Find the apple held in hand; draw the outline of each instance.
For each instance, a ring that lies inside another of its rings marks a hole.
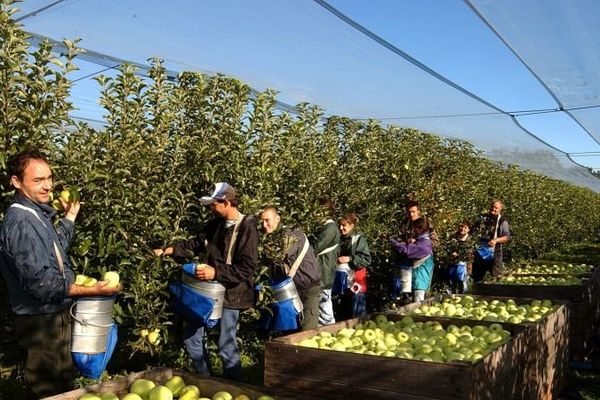
[[[90,277],[89,277],[83,282],[83,286],[90,287],[91,287],[97,284],[97,279]]]
[[[85,275],[79,274],[77,276],[76,274],[75,282],[73,282],[77,285],[84,285],[85,281],[89,278]]]
[[[103,278],[104,281],[108,281],[107,287],[115,288],[119,285],[120,279],[119,273],[115,271],[109,271],[104,273]]]
[[[77,201],[81,200],[80,199],[80,195],[79,190],[76,186],[72,186],[71,188],[65,189],[61,192],[59,196],[65,203],[69,203]]]

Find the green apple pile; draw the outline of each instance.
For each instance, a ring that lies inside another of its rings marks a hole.
[[[120,398],[116,395],[112,393],[87,393],[80,397],[79,400],[172,400],[176,398],[180,400],[253,400],[249,396],[242,394],[235,397],[227,391],[219,391],[213,394],[209,397],[195,385],[187,385],[181,376],[173,376],[161,385],[157,385],[154,381],[147,379],[138,379],[133,382],[129,388],[129,393]],[[264,395],[257,398],[256,400],[274,400],[272,397]]]
[[[491,283],[497,284],[518,285],[528,285],[551,286],[567,286],[582,285],[582,279],[574,276],[538,276],[516,275],[504,275]]]
[[[555,264],[551,265],[541,264],[527,264],[513,269],[513,272],[517,274],[558,274],[581,273],[590,273],[594,268],[593,266],[584,263],[575,265],[570,263],[568,264],[563,264],[559,265]]]
[[[438,321],[415,322],[411,316],[405,316],[399,321],[389,321],[385,315],[379,315],[373,320],[369,320],[362,324],[358,324],[353,328],[343,328],[335,333],[323,331],[312,337],[301,340],[296,345],[306,347],[381,356],[443,363],[456,361],[469,362],[476,362],[511,338],[511,334],[498,323],[493,323],[488,326],[478,325],[472,327],[467,325],[459,327],[455,325],[448,325],[445,329]]]
[[[434,316],[480,320],[494,322],[505,322],[517,324],[524,322],[534,322],[543,318],[557,309],[560,305],[553,305],[552,300],[534,300],[527,304],[518,305],[513,299],[502,300],[494,299],[490,300],[480,299],[475,299],[471,296],[467,295],[465,296],[453,296],[444,298],[441,302],[434,302],[429,305],[424,305],[412,311],[402,313],[409,315],[411,314],[429,316]]]

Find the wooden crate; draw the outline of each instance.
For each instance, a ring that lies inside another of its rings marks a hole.
[[[528,326],[527,341],[529,366],[527,374],[528,378],[526,383],[529,387],[530,399],[549,399],[556,398],[566,385],[568,379],[569,347],[569,327],[570,309],[568,301],[553,300],[555,305],[559,305],[558,309],[536,322],[524,322],[520,325]],[[535,299],[529,298],[515,298],[496,296],[469,295],[475,300],[497,300],[505,302],[511,298],[518,305],[528,304]],[[422,305],[432,305],[437,299],[431,298],[425,300],[422,304],[418,303],[409,304],[392,313],[411,313]],[[444,320],[456,325],[460,324],[465,318],[443,317],[433,317],[439,320]],[[451,297],[463,297],[468,295],[447,295],[442,298]],[[514,325],[506,322],[499,322],[505,327]]]
[[[212,397],[213,394],[219,391],[227,391],[235,397],[244,393],[252,399],[256,399],[262,395],[269,395],[273,397],[277,400],[290,400],[294,398],[277,389],[267,388],[211,377],[206,377],[191,373],[182,371],[175,371],[169,368],[155,368],[149,370],[131,374],[125,377],[88,386],[84,388],[75,390],[49,397],[44,398],[43,400],[76,400],[83,395],[87,393],[114,393],[121,397],[128,392],[130,385],[137,379],[143,378],[151,380],[158,384],[162,383],[174,375],[178,375],[182,377],[186,384],[192,384],[198,386],[201,392],[201,396]]]
[[[591,352],[593,345],[593,337],[597,335],[600,324],[600,281],[598,272],[594,272],[589,277],[584,279],[581,285],[561,286],[537,285],[521,285],[499,284],[492,281],[473,285],[473,294],[487,296],[498,296],[515,298],[520,297],[538,299],[548,299],[565,301],[569,303],[570,311],[569,319],[570,351],[571,358],[575,360],[584,360]]]
[[[265,343],[265,385],[271,387],[285,386],[295,391],[319,396],[324,399],[407,399],[411,400],[426,399],[466,399],[470,400],[489,399],[516,399],[529,397],[528,388],[523,384],[526,364],[525,355],[527,348],[526,337],[523,333],[528,328],[514,325],[508,328],[513,335],[511,339],[476,363],[456,362],[442,363],[394,358],[302,347],[293,344],[324,331],[333,333],[344,327],[351,327],[376,315],[348,320],[331,325],[278,338]],[[463,320],[460,325],[476,325],[482,322]],[[401,319],[400,315],[389,315],[390,320]],[[429,319],[414,316],[415,321]],[[443,326],[447,326],[447,322],[439,321]]]

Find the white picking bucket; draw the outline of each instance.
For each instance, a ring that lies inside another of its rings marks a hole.
[[[399,278],[401,285],[402,293],[408,293],[412,292],[412,267],[408,266],[403,266],[399,267],[393,268],[395,276]]]
[[[224,301],[225,292],[226,290],[225,286],[217,281],[204,281],[193,278],[184,273],[182,276],[182,282],[192,288],[192,289],[205,297],[215,300],[212,312],[209,319],[216,320],[221,318]]]
[[[286,279],[272,286],[274,292],[274,296],[277,301],[280,302],[291,299],[295,309],[299,313],[303,311],[303,305],[294,283],[291,278],[286,278]]]
[[[354,276],[354,272],[347,263],[342,263],[344,264],[338,264],[336,267],[336,272],[339,272],[346,273],[348,277],[347,280],[346,289],[347,289],[351,288],[354,283],[355,279]]]
[[[116,296],[108,296],[106,297],[83,297],[76,300],[72,305],[70,309],[70,314],[73,319],[71,351],[79,353],[94,354],[105,352],[107,343],[108,335],[113,322],[113,308]]]

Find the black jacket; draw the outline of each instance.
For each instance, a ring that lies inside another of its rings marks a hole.
[[[246,309],[254,306],[254,284],[253,277],[257,267],[258,251],[258,234],[256,217],[249,215],[242,220],[233,252],[231,265],[226,264],[227,251],[234,230],[233,226],[226,228],[226,221],[221,218],[215,218],[211,220],[204,226],[196,237],[188,240],[175,243],[174,247],[173,256],[178,258],[187,259],[192,255],[206,254],[205,262],[216,269],[215,279],[226,287],[224,302],[224,307],[232,309]]]

